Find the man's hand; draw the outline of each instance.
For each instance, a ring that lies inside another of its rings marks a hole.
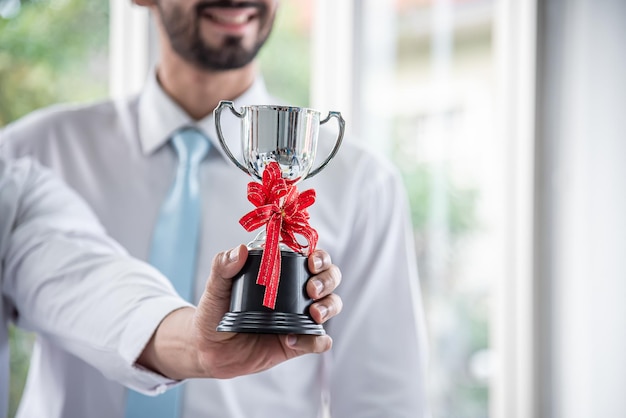
[[[201,367],[212,377],[227,378],[262,371],[291,358],[308,353],[321,353],[330,349],[333,341],[327,336],[256,334],[216,332],[215,328],[229,308],[232,284],[231,278],[241,270],[247,257],[247,250],[244,245],[230,251],[219,254],[215,257],[210,277],[194,318],[194,328],[196,343],[199,350]],[[340,270],[331,263],[329,255],[322,251],[316,251],[308,260],[310,271],[316,275],[307,282],[307,292],[314,301],[309,312],[316,322],[322,323],[339,312],[342,305],[340,297],[332,293],[341,280]]]
[[[242,269],[247,257],[247,248],[242,245],[229,251],[218,254],[214,259],[210,276],[204,293],[197,308],[185,308],[173,312],[164,319],[138,361],[142,365],[173,379],[197,377],[228,378],[260,372],[299,355],[325,352],[331,348],[333,342],[329,336],[257,334],[217,332],[216,327],[229,308],[233,277]],[[314,275],[307,283],[307,293],[314,301],[310,308],[310,314],[316,323],[323,323],[341,311],[342,302],[339,296],[332,293],[342,280],[340,270],[331,263],[330,256],[322,250],[317,250],[308,258],[308,267]]]

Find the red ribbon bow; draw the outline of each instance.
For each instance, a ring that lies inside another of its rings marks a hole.
[[[307,208],[315,202],[315,191],[312,189],[299,193],[292,183],[282,178],[280,166],[276,162],[272,162],[266,166],[262,176],[262,184],[251,181],[248,185],[248,200],[257,207],[242,217],[239,222],[249,233],[266,224],[266,242],[256,283],[266,287],[264,296],[263,305],[274,310],[280,277],[280,266],[281,262],[279,246],[280,241],[295,251],[302,253],[308,248],[308,254],[314,251],[317,244],[318,234],[308,223],[309,216]],[[309,245],[301,245],[296,238],[296,234],[303,236]]]

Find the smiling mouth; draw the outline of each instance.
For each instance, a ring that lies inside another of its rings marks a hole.
[[[228,25],[241,25],[249,22],[258,17],[258,12],[255,10],[221,9],[206,9],[202,11],[201,15],[216,23]]]
[[[263,4],[249,1],[239,2],[235,2],[227,0],[219,0],[214,2],[206,2],[200,3],[197,7],[199,15],[215,23],[223,25],[233,25],[231,26],[243,25],[259,17],[264,8]]]

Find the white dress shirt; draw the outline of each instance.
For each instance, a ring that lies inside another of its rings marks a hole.
[[[0,283],[2,294],[0,301],[0,351],[3,356],[0,365],[0,416],[6,413],[8,387],[8,342],[6,327],[8,319],[17,321],[19,326],[35,332],[44,337],[48,347],[54,347],[59,353],[61,348],[101,371],[98,379],[110,378],[146,394],[157,394],[176,382],[133,365],[162,319],[170,312],[188,304],[177,295],[168,281],[153,268],[128,257],[123,249],[107,236],[92,212],[77,194],[33,161],[25,159],[9,162],[0,159]],[[61,399],[55,399],[54,381],[45,380],[48,401],[42,404],[34,401],[26,408],[28,417],[62,416],[67,417],[90,416]],[[94,403],[91,408],[109,408],[103,404]],[[54,378],[41,374],[42,379]],[[33,380],[28,384],[38,386]]]
[[[300,190],[315,188],[318,201],[309,209],[311,226],[320,234],[319,248],[325,249],[342,271],[343,281],[337,292],[344,301],[344,311],[325,326],[335,342],[330,354],[301,356],[263,373],[226,380],[205,379],[186,382],[182,417],[251,418],[314,418],[320,416],[324,399],[329,399],[333,418],[386,417],[421,417],[425,409],[425,336],[408,206],[401,180],[391,166],[352,143],[346,141],[333,161],[318,175],[297,185]],[[202,232],[200,238],[195,301],[202,293],[214,253],[252,240],[256,233],[247,233],[237,221],[254,206],[246,199],[246,185],[252,179],[233,165],[218,144],[213,116],[194,121],[162,90],[153,74],[140,96],[113,102],[109,101],[86,106],[58,106],[34,113],[6,128],[0,137],[1,153],[8,156],[31,155],[61,174],[91,205],[109,233],[134,256],[147,260],[151,235],[160,206],[174,180],[177,161],[172,147],[166,144],[171,134],[183,125],[196,125],[210,136],[212,146],[200,169],[203,201]],[[74,402],[98,399],[111,405],[108,409],[93,408],[91,402],[83,401],[86,410],[71,416],[123,418],[124,390],[120,385],[107,380],[85,363],[42,338],[35,351],[23,400],[29,405]],[[277,100],[269,96],[261,79],[235,101],[235,107],[252,104],[276,104]],[[222,118],[223,132],[235,156],[241,156],[239,120],[225,111]],[[321,131],[317,160],[318,164],[334,144],[336,127],[331,123]],[[34,418],[27,405],[20,411],[19,418]],[[61,418],[54,408],[48,418]]]

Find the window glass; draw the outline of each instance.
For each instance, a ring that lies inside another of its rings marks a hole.
[[[311,63],[310,53],[311,47],[311,32],[314,4],[314,0],[283,0],[278,10],[273,31],[265,46],[260,50],[259,59],[262,73],[268,89],[273,95],[291,105],[305,107],[309,106],[310,98],[309,94]]]
[[[108,37],[109,5],[107,1],[61,0],[11,0],[0,3],[0,98],[0,128],[34,110],[54,103],[86,101],[107,97],[108,92]],[[9,417],[14,416],[24,385],[34,336],[12,327],[10,331],[11,367],[11,382],[9,408]]]
[[[489,318],[492,283],[498,279],[498,227],[502,209],[499,180],[503,178],[493,131],[494,72],[492,62],[492,2],[483,0],[443,1],[397,0],[395,7],[395,31],[392,86],[388,89],[389,102],[394,104],[390,117],[391,135],[390,156],[403,173],[410,200],[417,247],[418,264],[430,339],[430,366],[429,387],[433,417],[475,418],[488,416],[491,355],[489,340]]]

